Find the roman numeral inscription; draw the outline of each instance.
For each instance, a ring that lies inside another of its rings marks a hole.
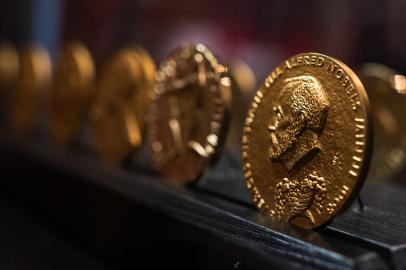
[[[352,158],[351,164],[351,168],[349,170],[349,174],[354,177],[357,177],[363,161],[362,156],[364,152],[365,142],[365,132],[366,134],[365,127],[365,119],[363,118],[354,118],[355,126],[355,153]]]

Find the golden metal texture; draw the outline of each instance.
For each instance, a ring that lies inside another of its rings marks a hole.
[[[219,64],[211,52],[202,44],[185,44],[172,51],[169,55],[161,64],[156,76],[155,97],[152,109],[149,133],[153,156],[157,170],[170,182],[181,184],[197,180],[207,166],[218,153],[224,139],[228,107],[231,100],[231,81],[226,68]]]
[[[345,208],[358,192],[365,178],[370,154],[370,130],[368,100],[363,86],[356,75],[343,63],[333,58],[318,53],[303,53],[289,58],[270,73],[254,97],[246,119],[242,141],[242,157],[246,184],[252,195],[256,205],[262,212],[273,217],[308,229],[317,227],[331,220],[337,213]]]
[[[91,54],[84,45],[79,42],[71,42],[66,44],[60,53],[59,59],[56,71],[50,98],[49,133],[52,140],[58,143],[67,144],[73,143],[78,139],[87,109],[90,102],[94,96],[94,83],[95,69],[93,60]]]
[[[371,162],[371,168],[367,179],[381,181],[388,181],[399,173],[405,168],[406,162],[406,125],[404,121],[406,114],[406,76],[399,74],[385,66],[373,62],[362,65],[358,73],[367,91],[370,100],[372,116],[374,124],[374,151]]]
[[[91,110],[91,122],[90,126],[95,149],[104,160],[110,163],[116,164],[123,161],[127,157],[141,145],[145,127],[145,117],[152,99],[152,90],[154,83],[155,66],[153,61],[146,51],[139,47],[132,48],[121,49],[107,64],[102,72],[98,86],[98,96]]]
[[[18,132],[25,134],[30,133],[33,129],[36,121],[40,114],[46,92],[48,89],[51,76],[51,62],[48,52],[43,48],[37,45],[29,45],[21,52],[20,59],[20,65],[19,76],[14,93],[12,94],[9,111],[9,121],[11,126]]]

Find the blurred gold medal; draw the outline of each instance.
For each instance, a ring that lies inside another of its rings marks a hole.
[[[406,124],[404,120],[406,113],[406,77],[382,65],[374,63],[367,63],[362,66],[358,73],[367,91],[370,100],[372,116],[374,123],[374,151],[371,163],[371,168],[368,178],[372,180],[387,181],[397,175],[401,170],[405,168],[406,162]]]
[[[38,119],[49,84],[51,77],[51,62],[48,52],[43,48],[36,45],[30,45],[21,52],[20,59],[20,64],[19,76],[14,93],[12,93],[9,111],[9,117],[10,125],[17,131],[25,134],[30,132],[34,129],[35,121]]]
[[[18,53],[16,49],[10,45],[6,43],[2,43],[0,46],[0,99],[1,113],[5,113],[9,104],[11,95],[15,89],[16,83],[18,79],[19,65],[19,60]]]
[[[53,88],[51,93],[49,122],[49,132],[52,140],[58,143],[71,143],[75,141],[79,135],[81,126],[83,122],[87,107],[90,101],[94,96],[94,76],[95,70],[93,60],[89,52],[85,46],[78,42],[72,42],[65,45],[60,54],[53,83]]]
[[[118,163],[122,161],[141,145],[143,135],[145,128],[145,118],[151,99],[155,69],[154,63],[150,56],[141,48],[137,47],[135,48],[129,48],[120,50],[106,65],[99,79],[98,88],[98,96],[91,110],[91,123],[90,125],[94,146],[99,155],[105,160],[110,163]]]

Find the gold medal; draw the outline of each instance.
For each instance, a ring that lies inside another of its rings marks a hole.
[[[361,187],[366,175],[370,154],[370,130],[368,101],[364,88],[356,75],[343,63],[330,57],[315,53],[302,53],[288,59],[271,72],[255,96],[248,112],[244,129],[242,159],[247,186],[257,207],[265,213],[271,216],[304,228],[314,228],[326,223],[349,204]]]
[[[374,153],[371,162],[371,167],[368,177],[370,180],[388,181],[406,167],[406,125],[403,120],[406,114],[406,77],[382,65],[373,63],[363,64],[359,71],[360,78],[365,86],[370,99],[372,116],[374,123]]]
[[[80,133],[80,129],[83,122],[83,116],[90,101],[94,95],[94,76],[95,70],[93,60],[89,52],[85,46],[78,42],[71,42],[64,47],[60,54],[58,64],[56,70],[51,97],[49,132],[52,140],[58,143],[72,143],[77,139]]]
[[[230,115],[230,121],[226,145],[227,149],[231,151],[233,157],[238,156],[239,159],[241,155],[241,140],[245,117],[252,97],[255,93],[257,84],[257,80],[251,68],[243,61],[239,60],[234,62],[230,67],[230,78],[231,78],[233,87],[232,100],[232,109]]]
[[[19,62],[18,53],[16,49],[8,44],[4,43],[0,45],[0,99],[1,113],[3,113],[8,109],[6,108],[9,104],[10,100],[10,96],[14,90],[16,83],[18,79],[19,66]]]
[[[25,134],[30,132],[33,130],[35,122],[39,116],[46,92],[48,88],[51,77],[51,63],[49,55],[47,51],[41,47],[32,45],[25,48],[20,55],[20,69],[19,76],[14,93],[12,94],[11,105],[9,111],[9,120],[12,127],[17,131]]]
[[[170,181],[174,183],[184,183],[196,180],[218,152],[224,138],[225,122],[227,118],[227,108],[231,93],[231,83],[226,68],[219,64],[211,52],[203,44],[186,44],[171,52],[169,56],[162,62],[156,75],[155,98],[152,108],[150,128],[150,141],[154,160],[157,170]]]
[[[91,112],[91,123],[90,125],[94,146],[99,155],[105,160],[110,163],[118,163],[127,157],[136,149],[141,145],[143,135],[145,128],[145,118],[151,99],[153,85],[154,63],[150,56],[141,48],[121,49],[108,63],[105,67],[101,75],[98,85],[98,96]]]

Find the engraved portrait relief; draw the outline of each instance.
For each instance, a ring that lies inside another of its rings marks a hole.
[[[300,169],[319,153],[322,148],[319,139],[324,127],[328,112],[329,104],[327,97],[321,85],[317,79],[311,76],[298,76],[286,79],[283,83],[283,88],[279,95],[277,105],[273,108],[275,116],[268,128],[270,136],[271,145],[269,151],[269,156],[272,162],[281,162],[287,170],[289,177],[285,178],[276,185],[276,200],[275,209],[271,212],[275,215],[286,218],[289,222],[299,216],[307,218],[309,222],[314,223],[313,213],[309,210],[314,204],[317,212],[321,213],[323,209],[324,199],[326,191],[325,184],[325,179],[318,174],[317,170],[310,173],[303,179],[294,179],[294,172]]]

